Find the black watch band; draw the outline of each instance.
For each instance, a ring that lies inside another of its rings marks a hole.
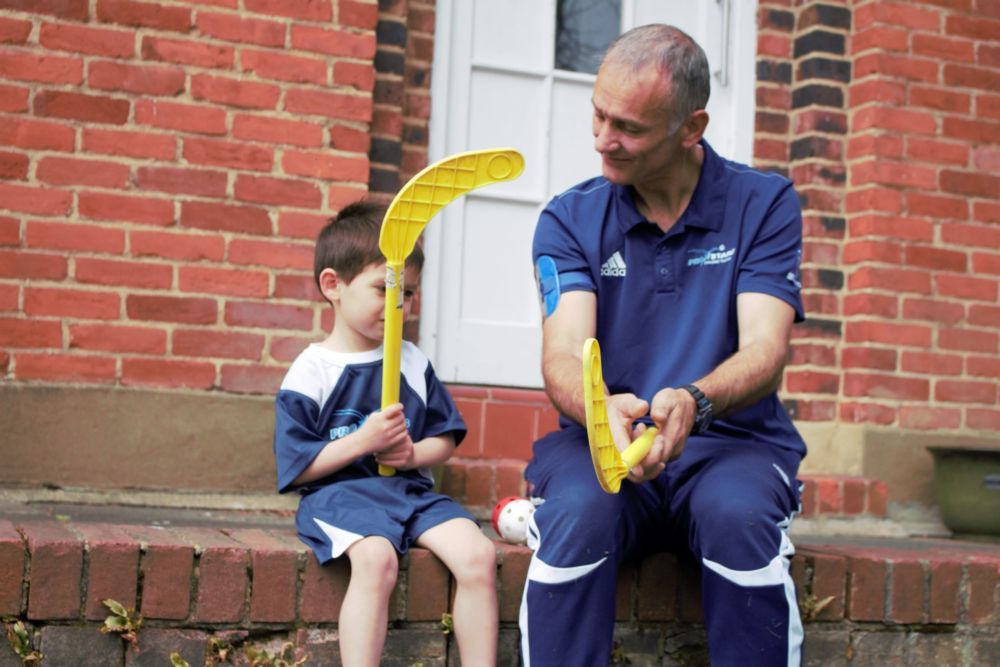
[[[694,422],[691,431],[691,435],[697,435],[705,432],[709,427],[713,418],[713,407],[711,402],[699,388],[692,384],[681,387],[690,393],[696,402],[696,413]]]

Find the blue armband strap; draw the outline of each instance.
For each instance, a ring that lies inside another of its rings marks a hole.
[[[550,316],[555,310],[559,300],[560,292],[559,276],[555,262],[550,256],[543,255],[538,258],[535,268],[535,274],[538,285],[543,313],[545,317]]]

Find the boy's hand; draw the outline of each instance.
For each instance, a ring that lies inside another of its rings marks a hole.
[[[375,456],[376,460],[379,464],[399,469],[409,469],[414,467],[414,444],[408,434],[404,440],[384,450],[377,452]]]
[[[364,449],[368,453],[381,452],[385,450],[394,448],[410,440],[402,403],[396,403],[370,415],[359,429],[357,433],[364,438],[365,445]]]

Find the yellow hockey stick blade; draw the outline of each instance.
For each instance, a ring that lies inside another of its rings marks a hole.
[[[584,342],[583,355],[583,378],[586,425],[591,456],[598,482],[605,493],[614,494],[619,493],[622,480],[626,478],[631,467],[643,459],[649,451],[657,432],[656,428],[649,428],[634,441],[625,451],[620,453],[613,440],[608,420],[604,394],[604,387],[599,344],[595,339],[591,338]]]
[[[524,170],[524,158],[519,152],[510,148],[499,148],[455,154],[430,165],[411,178],[392,200],[383,219],[379,240],[379,247],[387,262],[383,373],[382,408],[398,402],[402,330],[403,282],[404,264],[424,228],[433,216],[445,206],[470,190],[494,183],[516,179]],[[391,467],[379,465],[379,475],[390,476],[395,472]]]
[[[389,262],[402,262],[408,257],[426,224],[440,209],[472,189],[499,182],[513,180],[521,174],[524,168],[524,157],[516,150],[509,148],[499,148],[455,154],[430,165],[414,176],[397,194],[387,210],[381,229],[379,243],[380,250]]]

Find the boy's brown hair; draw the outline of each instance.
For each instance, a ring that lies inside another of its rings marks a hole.
[[[386,210],[386,206],[370,201],[362,200],[346,206],[320,230],[316,243],[314,261],[314,276],[317,286],[320,287],[320,275],[324,269],[330,268],[337,272],[338,277],[348,283],[371,264],[384,263],[385,259],[380,250],[378,243],[381,226]],[[405,265],[419,272],[422,268],[424,259],[420,244],[417,243],[412,253],[407,257]]]

